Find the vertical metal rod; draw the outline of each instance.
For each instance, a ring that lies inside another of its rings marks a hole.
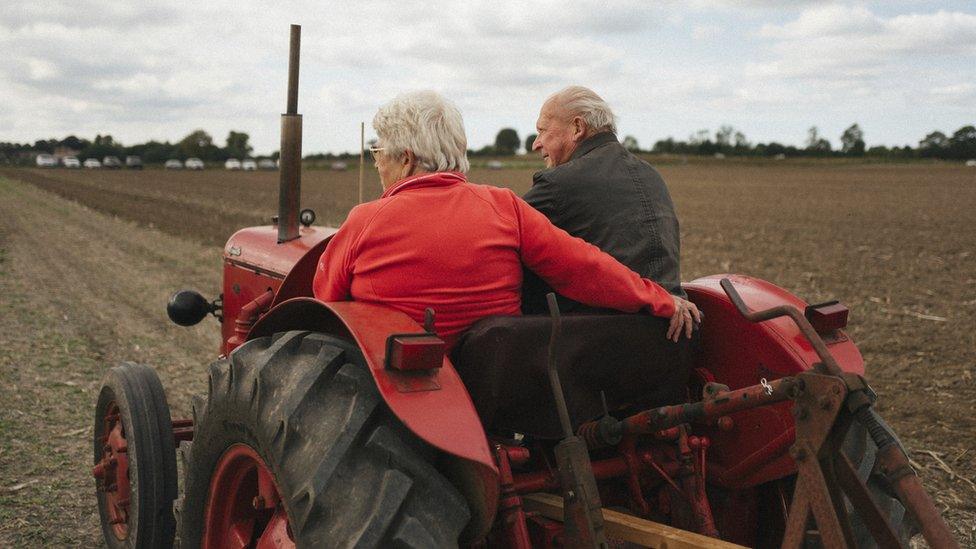
[[[363,188],[365,152],[364,126],[364,122],[361,122],[361,134],[360,155],[359,168],[358,191],[358,203],[363,204]]]
[[[288,87],[287,106],[286,114],[297,114],[298,94],[299,68],[301,32],[301,26],[292,24],[290,28],[290,45]]]
[[[297,113],[299,62],[301,27],[297,25],[291,25],[291,32],[287,102],[287,112],[281,115],[281,133],[279,185],[278,232],[278,243],[286,242],[300,237],[299,216],[301,188],[302,138],[302,116]]]
[[[552,327],[548,352],[548,373],[561,425],[566,438],[574,436],[568,411],[557,370],[557,360],[558,340],[561,333],[561,318],[555,294],[550,292],[547,296],[547,300],[552,323]]]

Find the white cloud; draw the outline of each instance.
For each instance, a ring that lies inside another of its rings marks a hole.
[[[832,4],[811,7],[803,11],[797,19],[782,25],[767,24],[762,26],[760,33],[764,37],[784,39],[795,39],[818,38],[826,36],[852,36],[873,33],[883,30],[883,21],[866,8],[859,6],[847,6]]]
[[[303,24],[300,111],[306,115],[306,150],[352,150],[358,143],[358,121],[369,121],[378,105],[406,89],[433,88],[453,99],[464,112],[473,147],[490,141],[499,127],[510,125],[529,131],[543,97],[563,86],[577,82],[595,88],[620,111],[622,126],[646,143],[669,133],[680,136],[730,120],[750,135],[751,125],[796,124],[800,133],[820,116],[840,118],[836,125],[849,124],[849,110],[868,110],[884,100],[887,110],[936,106],[958,117],[975,93],[967,84],[976,80],[976,15],[945,10],[882,16],[868,4],[737,2],[706,0],[683,2],[518,1],[401,3],[390,0],[323,5],[292,2],[264,4],[254,11],[247,2],[223,0],[191,4],[170,0],[149,3],[88,0],[73,2],[26,0],[5,3],[0,19],[0,140],[20,140],[74,134],[89,136],[109,132],[124,142],[179,138],[195,128],[206,128],[219,143],[230,129],[249,131],[260,153],[277,148],[278,114],[284,105],[288,23]],[[656,121],[672,119],[674,129],[665,129]]]
[[[718,25],[696,25],[692,27],[691,35],[694,40],[710,40],[720,35],[722,30]]]

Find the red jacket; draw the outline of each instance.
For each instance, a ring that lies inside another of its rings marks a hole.
[[[422,324],[425,307],[434,308],[436,332],[452,347],[459,335],[480,318],[496,315],[520,315],[522,264],[548,282],[560,294],[588,305],[633,312],[646,308],[655,316],[670,317],[675,311],[672,296],[657,284],[639,276],[596,247],[566,233],[508,189],[468,183],[462,173],[442,172],[409,177],[388,188],[379,199],[354,207],[320,258],[313,284],[314,296],[323,301],[355,300],[382,304],[401,310]]]

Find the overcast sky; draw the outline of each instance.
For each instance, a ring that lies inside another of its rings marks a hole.
[[[470,149],[489,144],[501,127],[515,127],[523,138],[533,130],[540,104],[547,95],[569,84],[589,85],[609,102],[619,117],[619,135],[634,135],[645,149],[666,136],[685,139],[697,130],[731,123],[751,140],[802,144],[808,127],[817,125],[836,147],[843,129],[857,121],[869,146],[913,144],[935,128],[949,134],[965,124],[976,124],[976,5],[972,2],[791,2],[697,0],[668,2],[623,1],[353,2],[260,2],[213,0],[204,2],[89,0],[72,1],[4,0],[0,16],[0,141],[29,141],[72,134],[89,138],[107,132],[126,145],[154,139],[175,141],[201,127],[221,145],[230,129],[248,132],[259,155],[278,149],[279,115],[285,104],[289,22],[303,25],[299,111],[305,115],[304,152],[357,150],[360,120],[369,124],[378,106],[401,91],[431,88],[454,100],[464,114]]]

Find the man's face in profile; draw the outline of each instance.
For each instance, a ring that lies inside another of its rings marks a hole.
[[[537,137],[533,144],[533,151],[540,151],[548,169],[566,163],[571,157],[577,145],[577,135],[579,131],[578,117],[569,117],[563,108],[550,101],[543,104],[537,123]]]

